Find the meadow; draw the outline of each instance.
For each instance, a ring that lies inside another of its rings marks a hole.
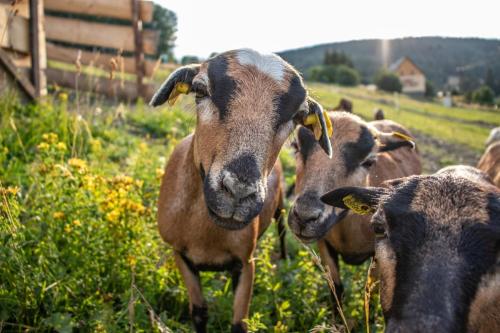
[[[23,105],[12,95],[2,96],[0,102],[0,332],[152,332],[190,332],[187,294],[173,260],[171,249],[161,241],[156,228],[156,204],[163,167],[176,144],[193,129],[196,122],[192,97],[183,98],[176,107],[153,110],[140,101],[132,105],[114,104],[57,91],[45,101],[35,105]],[[334,318],[327,283],[320,268],[314,247],[306,247],[288,233],[289,260],[279,260],[279,246],[275,229],[272,225],[259,242],[256,256],[256,280],[248,325],[251,332],[366,332],[364,294],[368,264],[356,267],[340,264],[345,290],[344,311],[347,325],[339,318]],[[425,172],[432,172],[445,165],[457,163],[476,164],[490,128],[500,125],[500,113],[459,108],[447,109],[436,103],[372,92],[362,88],[345,88],[311,83],[311,92],[327,109],[335,106],[342,96],[353,100],[354,112],[370,120],[374,108],[382,107],[386,116],[409,127],[416,137],[418,146],[424,158]],[[224,333],[230,326],[232,295],[229,274],[205,272],[202,276],[204,291],[209,308],[209,330]],[[290,148],[285,147],[280,155],[285,171],[287,186],[294,181],[294,159]],[[383,319],[375,298],[369,312],[371,332],[383,331]]]

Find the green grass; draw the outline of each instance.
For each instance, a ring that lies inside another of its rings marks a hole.
[[[484,148],[484,143],[489,133],[489,129],[470,124],[449,121],[425,115],[409,112],[401,109],[397,110],[394,106],[389,106],[366,99],[349,97],[353,102],[354,112],[369,120],[373,119],[373,110],[377,108],[383,108],[386,119],[391,119],[402,124],[408,128],[440,140],[465,146],[480,153]],[[336,106],[340,98],[344,96],[341,92],[345,90],[333,86],[318,84],[309,84],[311,94],[319,100],[327,110]],[[472,114],[476,112],[483,114],[486,113],[489,117],[482,120],[493,123],[498,116],[497,113],[474,110],[464,110]],[[416,104],[415,108],[420,108],[419,102],[412,100],[411,103]],[[455,109],[446,110],[447,115],[453,114]],[[432,110],[441,108],[432,104]],[[429,103],[422,103],[422,110]],[[404,98],[400,100],[408,100],[408,98]]]
[[[175,267],[171,249],[161,241],[156,228],[156,205],[163,168],[176,144],[194,128],[195,118],[191,97],[182,99],[176,107],[151,110],[141,102],[131,106],[86,104],[78,105],[61,92],[56,97],[50,97],[43,104],[22,106],[11,96],[1,96],[0,102],[0,267],[0,330],[19,332],[33,331],[48,332],[124,332],[132,329],[139,332],[159,331],[157,326],[165,325],[175,332],[190,332],[187,292]],[[333,321],[327,283],[309,251],[288,233],[287,240],[290,258],[287,262],[277,260],[279,251],[275,228],[271,226],[259,243],[255,256],[257,269],[249,326],[253,332],[306,332],[317,326],[329,326],[341,324],[340,320]],[[477,151],[481,150],[488,130],[471,125],[447,121],[383,106],[386,116],[427,135]],[[226,331],[230,327],[232,296],[228,274],[206,273],[201,276],[209,310],[209,328],[215,332]],[[353,332],[364,332],[363,295],[367,265],[358,266],[342,265],[342,276],[346,289],[345,314],[349,323],[354,323]],[[311,84],[311,92],[328,108],[335,106],[342,95],[338,87]],[[288,186],[294,182],[294,157],[287,148],[280,155]],[[370,120],[373,109],[381,105],[363,98],[353,98],[355,111]],[[426,154],[438,156],[440,165],[452,163],[454,157],[447,156],[444,148],[427,145],[422,148]],[[384,330],[379,306],[370,314],[374,319],[371,332]],[[416,103],[415,108],[428,107],[418,102],[405,99],[405,103]],[[359,89],[349,90],[360,94]]]

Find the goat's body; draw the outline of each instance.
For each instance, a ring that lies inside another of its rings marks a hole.
[[[487,174],[491,179],[494,184],[498,187],[500,187],[500,142],[495,142],[487,147],[486,151],[481,158],[477,166],[481,170]]]
[[[267,228],[270,224],[275,211],[282,209],[282,170],[278,159],[268,179],[268,188],[264,206],[260,214],[245,228],[238,230],[228,230],[217,225],[211,220],[204,198],[202,177],[195,164],[193,146],[194,135],[190,135],[181,141],[174,150],[166,167],[161,186],[158,210],[158,227],[163,240],[172,246],[175,252],[177,264],[183,275],[190,297],[191,312],[195,308],[205,307],[198,279],[198,272],[206,270],[229,270],[238,275],[241,273],[240,286],[245,289],[242,296],[235,295],[235,315],[233,319],[236,324],[246,316],[253,283],[253,265],[250,261],[258,238]],[[246,279],[243,277],[246,267],[251,276]]]
[[[329,267],[332,274],[332,278],[340,287],[340,273],[339,275],[336,256],[340,255],[346,263],[355,265],[360,264],[374,254],[374,236],[372,228],[369,224],[371,217],[370,215],[358,215],[349,211],[345,218],[340,222],[332,227],[324,239],[320,240],[318,244],[322,259]],[[387,180],[413,175],[421,174],[421,164],[420,157],[417,150],[404,147],[395,150],[378,154],[377,162],[371,168],[367,180],[367,186],[380,186],[381,183]],[[412,135],[404,127],[390,120],[372,121],[372,125],[382,132],[390,132],[395,131],[410,136]]]

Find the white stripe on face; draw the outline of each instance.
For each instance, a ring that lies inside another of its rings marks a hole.
[[[274,79],[278,81],[282,81],[284,77],[285,72],[285,68],[283,60],[277,56],[273,54],[263,55],[253,50],[249,49],[242,49],[237,51],[237,58],[238,62],[242,65],[252,65],[262,72],[268,75]]]

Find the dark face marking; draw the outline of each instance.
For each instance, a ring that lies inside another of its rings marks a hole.
[[[342,156],[345,162],[346,170],[347,174],[351,173],[358,168],[361,162],[365,160],[368,155],[372,150],[374,145],[375,145],[375,141],[371,133],[366,126],[362,125],[361,128],[361,132],[356,142],[350,142],[345,144],[342,149]]]
[[[211,59],[208,64],[208,74],[210,85],[210,96],[213,103],[219,110],[219,118],[222,122],[226,119],[229,113],[229,105],[237,89],[236,81],[227,74],[228,68],[228,62],[225,56],[220,55]]]
[[[306,163],[307,159],[317,147],[319,149],[319,145],[315,139],[314,134],[310,130],[306,128],[301,126],[298,132],[298,141],[297,143],[299,152],[301,155],[303,162]]]
[[[242,265],[241,260],[235,257],[226,262],[219,264],[208,263],[198,264],[193,263],[187,256],[185,253],[181,252],[179,254],[190,270],[194,274],[199,277],[199,272],[206,271],[214,272],[233,271],[241,271]]]
[[[251,184],[259,180],[262,174],[260,174],[255,156],[249,153],[245,153],[233,160],[227,165],[226,170],[232,173],[237,176],[239,180],[243,183]]]
[[[278,119],[275,128],[278,128],[282,124],[292,119],[299,109],[300,106],[304,101],[306,97],[306,91],[299,76],[296,74],[294,74],[290,81],[290,85],[287,92],[278,97],[277,109],[278,115]]]

